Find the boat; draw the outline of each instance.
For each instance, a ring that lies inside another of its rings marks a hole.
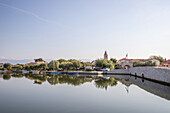
[[[58,75],[63,73],[60,71],[56,72],[52,72],[49,74],[54,75]]]
[[[103,68],[103,69],[100,70],[102,71],[109,71],[111,69],[107,68]]]
[[[80,72],[67,72],[67,75],[76,75]]]
[[[106,80],[109,80],[111,78],[109,77],[103,76],[99,77]]]

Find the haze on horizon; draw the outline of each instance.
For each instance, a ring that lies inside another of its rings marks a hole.
[[[169,51],[170,47],[170,7],[170,0],[0,0],[0,42],[1,46],[0,51],[0,58],[15,59],[32,59],[41,57],[44,59],[56,59],[63,58],[68,59],[72,58],[79,59],[91,59],[102,58],[105,50],[107,50],[109,57],[117,58],[118,59],[124,57],[128,53],[130,58],[147,58],[152,55],[159,55],[170,59],[170,55]]]

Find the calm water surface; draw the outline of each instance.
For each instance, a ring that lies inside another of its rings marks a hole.
[[[6,74],[0,74],[0,113],[170,113],[170,86],[162,85],[160,84],[126,75],[114,75],[110,80],[106,80],[100,79],[95,76],[74,76],[58,75],[48,76],[38,75]]]

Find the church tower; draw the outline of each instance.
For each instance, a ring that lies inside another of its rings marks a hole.
[[[108,55],[106,51],[105,50],[104,56],[104,60],[108,60]]]

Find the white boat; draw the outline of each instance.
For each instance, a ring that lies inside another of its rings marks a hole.
[[[111,78],[109,77],[103,76],[99,77],[106,80],[109,80]]]
[[[26,74],[30,72],[28,71],[22,71],[22,74]]]

